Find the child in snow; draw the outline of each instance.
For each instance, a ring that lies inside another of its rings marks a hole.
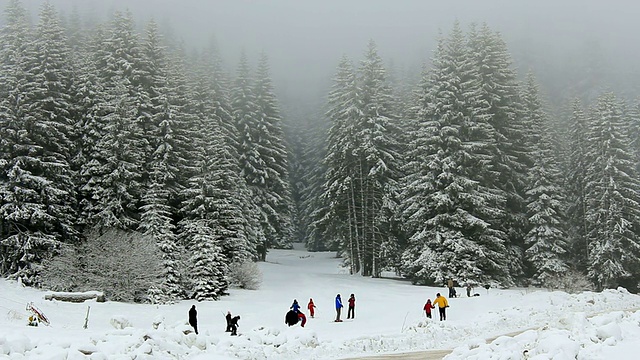
[[[297,315],[300,322],[301,320],[301,327],[304,327],[306,323],[306,317],[302,312],[298,312]]]
[[[340,294],[337,294],[335,301],[336,313],[337,314],[335,322],[342,322],[342,320],[340,318],[341,310],[343,307],[341,299]]]
[[[313,302],[312,298],[311,297],[307,307],[310,313],[311,318],[314,318],[315,309],[316,307]]]
[[[239,327],[238,322],[240,320],[240,316],[239,315],[234,317],[231,320],[231,330],[232,330],[230,335],[232,336],[236,336],[237,334],[237,328]]]
[[[427,318],[432,318],[432,309],[435,309],[435,305],[434,307],[430,299],[428,299],[423,309],[425,310]]]
[[[197,323],[197,311],[195,305],[192,305],[192,306],[188,313],[189,315],[189,324],[193,327],[196,334],[198,334]]]
[[[349,299],[348,300],[348,315],[347,319],[355,319],[355,298],[354,294],[351,294]]]
[[[440,318],[440,321],[446,320],[446,315],[445,311],[448,306],[448,302],[446,298],[440,295],[440,293],[437,293],[436,298],[434,301],[434,304],[438,305]]]
[[[296,299],[294,299],[292,306],[289,308],[291,309],[295,312],[298,313],[300,308],[300,307]]]

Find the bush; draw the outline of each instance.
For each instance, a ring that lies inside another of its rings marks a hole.
[[[551,289],[557,290],[561,290],[572,294],[579,293],[585,291],[593,291],[594,287],[593,283],[588,279],[586,275],[578,271],[574,270],[567,271],[569,272],[561,274],[549,279],[545,285]]]
[[[262,274],[256,262],[246,261],[242,263],[233,263],[229,269],[228,280],[231,285],[244,289],[253,290],[258,290],[262,282]]]
[[[148,290],[161,286],[161,255],[153,239],[138,232],[111,229],[103,233],[93,232],[88,234],[86,243],[75,248],[69,247],[63,247],[59,255],[50,262],[43,272],[43,285],[54,291],[102,291],[109,300],[132,302],[149,302]]]

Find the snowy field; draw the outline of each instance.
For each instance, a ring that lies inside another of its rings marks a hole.
[[[630,294],[623,289],[574,295],[532,289],[474,289],[482,296],[466,298],[464,289],[457,289],[462,298],[449,299],[448,321],[427,320],[422,309],[427,298],[434,299],[437,292],[447,295],[446,288],[419,287],[397,279],[373,279],[348,275],[332,253],[309,253],[300,250],[274,251],[269,252],[267,262],[260,264],[264,279],[261,289],[256,291],[231,289],[231,294],[216,302],[185,301],[177,304],[162,306],[105,302],[69,303],[43,300],[46,292],[22,287],[14,282],[0,280],[0,359],[243,359],[331,359],[435,349],[454,349],[447,359],[637,359],[640,345],[640,296]],[[309,298],[313,298],[317,307],[316,318],[309,318],[305,327],[284,325],[284,317],[295,298],[305,311]],[[31,301],[44,312],[51,321],[51,326],[26,327],[28,315],[24,307]],[[228,310],[241,316],[238,338],[225,333],[224,315]],[[188,333],[187,313],[192,304],[197,306],[200,334]],[[342,323],[335,323],[334,298],[340,292],[345,306]],[[352,292],[357,298],[355,320],[346,320],[347,299]],[[131,324],[121,329],[115,329],[113,319]],[[88,328],[83,329],[88,305],[90,309]],[[516,336],[500,336],[522,331]],[[484,339],[498,337],[489,344]]]

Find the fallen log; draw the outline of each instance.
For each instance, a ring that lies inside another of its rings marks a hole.
[[[74,302],[79,303],[88,300],[96,299],[97,302],[106,302],[105,297],[102,292],[94,291],[89,291],[85,292],[55,292],[49,293],[44,296],[45,300],[55,300],[69,302]]]

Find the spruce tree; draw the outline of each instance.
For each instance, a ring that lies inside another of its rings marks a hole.
[[[531,275],[535,284],[546,285],[549,281],[565,274],[568,269],[566,252],[568,247],[565,224],[563,193],[560,187],[560,174],[559,167],[554,157],[549,120],[544,112],[538,93],[538,87],[532,74],[529,72],[522,95],[523,113],[523,120],[531,130],[531,135],[527,142],[532,147],[531,156],[534,160],[533,166],[529,171],[528,187],[526,200],[528,213],[529,230],[525,237],[525,258],[531,269]]]
[[[4,83],[2,103],[0,110],[3,156],[0,163],[2,169],[0,193],[3,200],[0,212],[0,245],[3,254],[2,273],[11,273],[28,284],[38,284],[38,262],[52,255],[59,241],[75,241],[78,236],[74,223],[74,197],[73,177],[69,164],[69,159],[72,152],[69,137],[71,123],[67,111],[69,97],[70,71],[66,60],[69,55],[65,37],[54,10],[49,3],[43,5],[35,35],[30,42],[26,32],[26,13],[19,2],[13,1],[7,9],[8,22],[2,33],[4,48],[2,53],[3,63],[2,79]]]
[[[639,180],[635,173],[633,160],[629,147],[629,140],[625,131],[627,119],[623,116],[619,102],[612,93],[601,96],[589,116],[589,157],[591,161],[587,169],[585,189],[588,206],[586,216],[588,225],[589,253],[589,262],[588,275],[600,289],[621,286],[637,286],[640,275],[640,241],[637,230],[640,217]]]
[[[592,162],[589,159],[588,124],[586,116],[583,111],[580,100],[575,99],[572,106],[571,116],[569,120],[569,147],[571,150],[569,156],[568,174],[566,185],[568,200],[567,214],[569,222],[569,235],[571,246],[571,257],[576,268],[581,271],[586,272],[590,258],[589,253],[589,248],[588,225],[586,216],[588,207],[585,188],[588,165]]]
[[[440,283],[451,278],[461,281],[510,283],[505,244],[507,234],[492,225],[502,216],[504,201],[502,194],[486,186],[484,181],[492,172],[492,129],[489,123],[488,105],[481,97],[479,73],[467,50],[463,34],[457,22],[448,39],[440,41],[433,62],[433,68],[421,82],[418,105],[416,111],[418,118],[408,153],[408,176],[404,179],[403,212],[409,244],[403,255],[403,272],[415,282],[421,281]]]
[[[254,185],[255,192],[261,194],[262,203],[257,204],[267,216],[270,225],[268,229],[274,229],[274,233],[264,232],[272,247],[285,248],[290,248],[293,239],[292,204],[288,157],[283,128],[282,119],[270,76],[270,70],[266,54],[262,53],[259,59],[256,72],[253,92],[255,96],[256,111],[255,134],[252,139],[259,153],[262,171],[255,174],[246,173],[248,182]]]
[[[482,183],[504,195],[506,200],[502,214],[503,218],[496,219],[493,225],[508,235],[507,247],[509,260],[510,274],[516,278],[522,276],[522,261],[523,241],[528,228],[524,196],[527,172],[532,163],[525,139],[526,130],[520,113],[516,73],[511,67],[512,61],[505,43],[500,34],[493,31],[484,23],[479,30],[473,25],[470,30],[468,44],[471,58],[477,69],[479,75],[480,97],[488,106],[487,112],[493,143],[489,150],[492,154],[491,173]]]

